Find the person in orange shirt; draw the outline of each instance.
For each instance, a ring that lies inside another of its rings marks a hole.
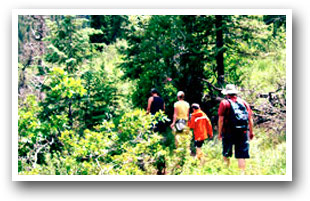
[[[192,129],[194,130],[195,143],[196,151],[196,155],[199,160],[203,157],[203,154],[201,148],[204,142],[204,140],[208,138],[208,137],[212,138],[213,136],[213,131],[211,123],[209,119],[205,113],[201,110],[199,104],[195,103],[193,104],[192,105],[193,112],[191,115],[190,121],[188,122],[188,126]]]

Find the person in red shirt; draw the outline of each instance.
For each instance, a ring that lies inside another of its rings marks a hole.
[[[212,138],[213,136],[213,132],[211,123],[209,119],[205,113],[201,110],[199,104],[195,103],[193,104],[192,105],[193,112],[191,115],[190,122],[189,120],[188,125],[194,132],[195,143],[196,151],[196,155],[199,160],[203,157],[203,154],[201,148],[204,142],[208,137]]]
[[[222,100],[219,106],[218,113],[219,117],[218,124],[218,133],[219,131],[218,138],[222,141],[223,153],[223,159],[225,163],[229,166],[230,162],[230,158],[232,155],[232,148],[234,145],[235,153],[235,158],[238,159],[238,166],[241,170],[243,175],[246,167],[245,159],[250,158],[249,151],[249,139],[253,139],[254,136],[253,129],[252,111],[250,107],[247,102],[236,96],[239,92],[233,84],[228,84],[222,92],[227,97]],[[231,105],[230,101],[242,103],[246,108],[248,115],[248,123],[247,128],[243,129],[237,129],[232,126],[231,114],[232,112]]]

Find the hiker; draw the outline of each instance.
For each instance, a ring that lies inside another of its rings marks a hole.
[[[188,123],[189,127],[194,130],[194,137],[195,141],[194,143],[196,150],[196,156],[198,160],[202,159],[203,155],[201,148],[204,142],[208,137],[211,138],[213,137],[213,132],[211,123],[209,119],[205,113],[201,110],[199,104],[195,103],[190,107],[193,109],[193,114],[192,112],[191,117]]]
[[[218,111],[219,118],[218,123],[218,129],[219,133],[218,138],[222,141],[223,155],[223,159],[229,168],[230,162],[230,158],[232,155],[232,148],[234,144],[234,150],[235,158],[238,159],[238,166],[241,171],[241,175],[245,173],[246,164],[245,159],[250,158],[249,151],[249,139],[253,139],[254,135],[253,131],[253,127],[252,112],[248,104],[243,100],[236,96],[239,92],[234,84],[227,84],[225,89],[222,90],[222,94],[226,95],[225,99],[223,99],[220,103]]]
[[[173,121],[171,125],[170,126],[175,132],[175,143],[177,148],[180,140],[180,137],[183,135],[189,134],[189,130],[187,126],[186,127],[189,115],[189,110],[190,106],[189,103],[184,100],[184,97],[185,95],[183,91],[179,91],[177,94],[177,97],[178,101],[174,103],[174,110]]]
[[[151,95],[148,100],[147,112],[148,114],[151,113],[153,115],[157,114],[155,113],[161,110],[164,111],[165,111],[165,105],[164,101],[159,95],[159,93],[156,88],[152,88],[154,89],[151,89]],[[159,131],[161,132],[163,131],[165,126],[163,122],[159,121],[155,126],[154,130],[155,132]]]
[[[159,95],[159,93],[156,88],[152,88],[154,89],[151,89],[151,95],[148,100],[148,102],[147,113],[151,113],[153,115],[160,110],[165,111],[165,105],[164,101]]]

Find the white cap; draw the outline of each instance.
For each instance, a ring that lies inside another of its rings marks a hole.
[[[179,91],[177,94],[177,97],[184,96],[184,92],[183,91]]]
[[[200,108],[199,104],[195,103],[194,104],[193,102],[192,107]]]

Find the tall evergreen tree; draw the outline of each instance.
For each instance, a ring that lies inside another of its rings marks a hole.
[[[93,15],[91,16],[90,25],[91,27],[102,31],[103,32],[99,34],[95,34],[91,36],[91,42],[96,43],[104,43],[108,45],[115,42],[118,38],[120,39],[124,37],[125,29],[125,28],[128,24],[128,16],[120,15]]]
[[[207,50],[210,31],[212,25],[209,21],[208,16],[138,16],[135,18],[131,18],[132,22],[131,26],[127,33],[128,47],[126,51],[126,57],[125,61],[122,65],[126,76],[134,79],[138,79],[139,88],[135,91],[134,98],[134,103],[140,107],[146,107],[146,102],[149,90],[154,87],[158,88],[166,100],[169,109],[168,113],[172,113],[173,103],[176,99],[176,92],[181,89],[187,94],[186,99],[190,102],[200,102],[203,95],[203,84],[200,79],[205,78],[204,69],[204,65],[209,59]]]

